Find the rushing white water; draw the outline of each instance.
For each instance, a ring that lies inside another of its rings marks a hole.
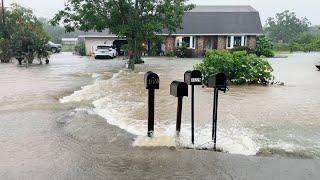
[[[317,116],[316,110],[320,108],[319,96],[315,96],[320,83],[308,81],[319,74],[314,68],[313,62],[316,56],[312,54],[308,56],[309,61],[303,62],[298,54],[287,59],[270,60],[275,70],[276,80],[285,81],[285,86],[232,86],[230,92],[220,94],[219,103],[218,132],[218,147],[227,152],[237,154],[254,155],[262,150],[274,151],[283,150],[294,153],[304,152],[308,155],[318,156],[320,144],[318,135],[313,133],[320,127]],[[96,80],[94,84],[86,86],[70,95],[61,99],[62,103],[89,101],[93,107],[93,112],[105,118],[108,123],[119,127],[137,136],[133,146],[173,146],[193,148],[212,148],[213,144],[211,140],[212,120],[212,110],[213,94],[212,89],[195,87],[195,145],[191,145],[190,128],[190,98],[184,98],[182,121],[182,128],[180,136],[176,138],[175,125],[177,99],[169,95],[169,85],[173,80],[182,79],[185,71],[193,68],[193,65],[199,63],[199,60],[154,59],[146,59],[146,64],[137,66],[135,72],[125,71],[120,71],[107,80],[102,73],[95,75]],[[155,138],[147,138],[147,91],[144,87],[144,73],[150,70],[156,72],[160,77],[160,90],[156,90],[155,111]],[[304,77],[292,72],[303,71]]]
[[[111,87],[120,82],[121,84],[121,79],[129,75],[127,71],[121,71],[118,73],[114,74],[112,78],[105,80],[97,79],[94,84],[83,87],[80,91],[75,91],[72,95],[65,97],[60,100],[61,103],[78,102],[91,100],[94,107],[94,112],[105,118],[108,123],[119,127],[129,132],[138,136],[133,145],[136,146],[175,146],[195,148],[212,148],[213,144],[211,140],[211,125],[196,126],[195,133],[196,140],[194,147],[190,142],[191,137],[190,134],[191,128],[189,122],[184,122],[182,125],[182,131],[179,137],[176,137],[175,126],[175,114],[173,114],[171,119],[164,120],[155,122],[155,138],[150,138],[146,137],[147,123],[146,119],[137,119],[129,114],[139,109],[143,109],[145,110],[139,113],[146,113],[146,103],[145,98],[138,99],[122,98],[126,97],[135,96],[129,91],[124,91],[120,90],[116,91]],[[226,127],[218,129],[218,147],[228,152],[237,154],[254,155],[259,149],[258,145],[252,140],[253,132],[243,127],[238,123],[234,123]],[[227,118],[234,119],[233,115],[229,115]],[[141,77],[145,73],[136,73]],[[166,98],[172,98],[168,94]]]

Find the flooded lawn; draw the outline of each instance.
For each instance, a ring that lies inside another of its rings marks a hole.
[[[175,138],[175,123],[177,99],[169,95],[169,85],[174,80],[183,80],[183,73],[201,61],[200,59],[146,58],[144,65],[137,65],[135,72],[123,70],[126,62],[120,59],[96,61],[67,54],[53,55],[50,65],[34,66],[27,69],[13,64],[0,64],[0,124],[0,177],[7,179],[42,179],[49,176],[60,179],[75,179],[129,177],[131,172],[133,177],[139,177],[143,174],[147,177],[159,178],[169,174],[174,177],[183,177],[194,176],[204,179],[215,173],[222,179],[232,179],[235,175],[243,174],[242,170],[237,170],[237,163],[243,163],[243,168],[251,174],[243,177],[251,179],[262,178],[254,174],[257,170],[268,175],[273,171],[284,172],[283,178],[290,177],[298,169],[307,165],[311,168],[302,170],[305,174],[309,174],[319,167],[319,161],[305,161],[265,159],[222,154],[218,156],[213,152],[187,150],[183,147],[192,147],[190,140],[190,98],[185,98],[182,119],[182,133],[179,138]],[[231,86],[229,92],[220,95],[218,126],[218,147],[231,154],[272,156],[320,159],[320,123],[318,112],[320,108],[319,81],[320,72],[316,70],[314,63],[320,60],[320,53],[291,54],[285,59],[269,59],[275,71],[276,81],[284,82],[285,86]],[[196,86],[195,121],[196,125],[195,148],[212,148],[211,135],[213,90]],[[151,70],[160,75],[160,90],[156,91],[155,136],[151,141],[147,136],[147,91],[144,87],[144,73]],[[203,166],[203,162],[211,164],[217,161],[223,163],[218,166]],[[175,169],[179,161],[184,161],[179,170]],[[176,148],[164,149],[157,146],[167,146]],[[289,164],[295,164],[295,168],[289,168]],[[193,172],[194,167],[198,167],[197,171]],[[317,177],[312,174],[309,179]],[[235,163],[229,163],[231,158]]]
[[[285,86],[232,86],[227,94],[221,94],[219,112],[218,144],[223,150],[231,153],[248,155],[276,153],[286,151],[298,156],[313,157],[320,157],[320,134],[317,133],[320,128],[320,122],[317,117],[320,106],[320,97],[318,93],[320,82],[316,80],[320,74],[315,68],[314,63],[320,58],[320,54],[292,54],[286,59],[269,59],[274,69],[275,81],[285,82]],[[98,79],[94,84],[87,86],[71,95],[61,99],[62,103],[85,101],[92,102],[94,112],[105,118],[109,123],[117,126],[131,133],[140,136],[133,145],[140,146],[170,146],[175,145],[183,147],[190,147],[190,99],[184,100],[182,136],[177,139],[175,137],[175,128],[176,106],[177,100],[169,95],[169,85],[174,80],[183,80],[183,73],[191,68],[201,60],[189,59],[162,59],[146,58],[146,64],[137,66],[135,72],[119,71],[111,79],[105,80]],[[196,148],[212,148],[211,135],[213,90],[200,87],[196,87]],[[143,76],[149,69],[159,74],[161,81],[160,90],[156,92],[156,127],[155,138],[151,140],[145,137],[147,128],[147,103],[147,92],[144,88]]]

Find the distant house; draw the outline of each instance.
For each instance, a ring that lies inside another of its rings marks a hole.
[[[158,35],[164,36],[164,41],[162,45],[154,46],[165,52],[172,52],[176,47],[180,46],[184,43],[191,49],[192,49],[199,55],[203,55],[204,50],[213,49],[232,49],[241,46],[246,46],[255,49],[257,36],[262,35],[263,32],[259,12],[250,6],[197,6],[196,8],[185,13],[182,28],[177,30],[174,34],[169,34],[165,29],[163,33]],[[116,35],[111,34],[107,31],[101,33],[82,35],[85,40],[87,55],[91,55],[91,49],[93,44],[107,43],[112,45],[119,40]],[[152,45],[148,43],[148,51],[150,51]]]
[[[67,45],[72,46],[77,44],[78,40],[78,38],[62,38],[62,45]]]

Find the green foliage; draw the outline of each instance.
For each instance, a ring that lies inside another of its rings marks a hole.
[[[165,52],[165,56],[168,57],[174,57],[175,56],[175,52],[173,51],[168,51],[170,52]]]
[[[223,50],[224,51],[218,50],[214,50],[210,51],[207,51],[205,56],[202,62],[194,67],[199,70],[203,73],[204,77],[204,82],[206,82],[210,76],[220,72],[225,73],[230,81],[237,84],[243,84],[247,83],[252,84],[262,84],[266,83],[272,79],[272,74],[273,69],[269,63],[266,59],[262,57],[258,57],[253,54],[249,54],[245,51],[241,51],[231,52]]]
[[[181,25],[185,11],[191,9],[194,5],[186,5],[186,0],[152,0],[148,1],[142,0],[131,1],[121,0],[98,1],[78,0],[68,0],[65,9],[61,11],[53,18],[52,22],[55,26],[62,22],[67,31],[82,30],[86,31],[91,30],[101,31],[107,28],[113,33],[121,37],[125,37],[128,41],[130,54],[129,68],[134,69],[134,64],[140,62],[142,53],[141,48],[142,44],[148,40],[154,38],[156,33],[161,33],[165,27],[170,33],[174,32]]]
[[[75,51],[76,45],[63,45],[62,47],[62,51],[65,52],[74,52]]]
[[[50,41],[54,42],[55,43],[61,44],[62,42],[62,38],[77,38],[81,33],[80,31],[68,32],[65,31],[67,30],[63,27],[59,26],[52,26],[47,19],[43,18],[39,18],[43,25],[43,27],[45,31],[48,35],[50,37]]]
[[[10,58],[18,54],[24,54],[29,63],[33,62],[34,58],[36,58],[41,62],[42,59],[46,59],[50,56],[46,50],[46,45],[49,39],[49,38],[43,28],[41,23],[33,14],[32,10],[23,7],[17,4],[12,4],[10,10],[6,10],[6,19],[5,30],[7,34],[5,38],[3,34],[0,37],[6,40],[1,43],[6,43],[6,47],[1,51],[6,54],[10,54]]]
[[[244,51],[245,51],[249,54],[256,54],[257,56],[274,57],[273,47],[273,43],[267,38],[264,36],[259,36],[257,39],[257,44],[255,49],[252,49],[248,47],[241,47],[243,46],[237,47],[231,50],[231,52]]]
[[[263,36],[259,36],[257,39],[256,50],[255,48],[255,53],[257,56],[274,57],[273,48],[273,44],[267,37]]]
[[[183,41],[181,46],[176,48],[174,53],[175,55],[176,56],[180,58],[192,58],[196,56],[195,54],[195,50],[194,49],[190,49],[188,44],[184,42]]]
[[[80,55],[81,56],[85,56],[86,55],[85,42],[83,41],[79,41],[75,47],[75,49],[74,49],[76,53]]]
[[[307,52],[316,51],[320,51],[320,36],[315,36],[308,32],[304,32],[300,34],[291,42],[289,43],[280,43],[276,44],[274,49],[277,51],[288,51],[293,52],[300,51]]]
[[[290,48],[288,43],[274,43],[274,48],[272,48],[276,51],[280,51],[285,52],[290,51]]]
[[[236,47],[232,49],[231,48],[231,52],[241,51],[245,51],[249,54],[255,54],[255,49],[252,49],[248,47],[244,46],[239,46],[237,47]]]
[[[11,56],[10,41],[6,39],[0,37],[0,60],[2,63],[6,63],[10,62]]]
[[[288,42],[290,42],[301,33],[307,31],[309,26],[311,24],[307,18],[298,18],[296,14],[287,10],[281,13],[277,13],[275,18],[268,18],[266,25],[265,31],[267,36],[274,42],[290,43]]]

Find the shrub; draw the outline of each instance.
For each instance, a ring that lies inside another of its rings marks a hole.
[[[246,84],[244,83],[253,84],[262,84],[266,83],[272,79],[272,74],[271,74],[273,70],[271,66],[267,60],[263,57],[259,57],[253,54],[249,54],[245,51],[241,51],[231,52],[223,50],[224,51],[218,50],[214,50],[210,51],[207,51],[205,56],[202,62],[194,67],[199,70],[203,73],[204,79],[205,84],[209,77],[214,74],[221,72],[226,74],[228,78],[232,83],[239,84]]]
[[[245,46],[239,46],[241,47],[236,47],[231,50],[231,52],[241,51],[245,51],[249,54],[255,54],[255,50]]]
[[[168,51],[170,52],[165,52],[165,56],[168,57],[174,57],[175,55],[176,54],[172,51]]]
[[[6,63],[10,62],[11,56],[10,41],[0,37],[0,62],[5,63]]]
[[[274,44],[274,50],[277,51],[290,51],[290,49],[289,44],[285,43],[278,43]]]
[[[78,43],[75,47],[75,51],[78,55],[83,56],[87,55],[86,54],[85,47],[85,42],[83,41],[82,41],[78,42]]]
[[[255,53],[257,56],[274,57],[273,48],[273,44],[267,37],[263,36],[259,36],[257,39],[257,43],[255,51]]]
[[[176,56],[182,58],[190,58],[195,57],[195,54],[193,49],[189,49],[187,44],[186,43],[182,43],[182,46],[176,48],[175,53]]]

